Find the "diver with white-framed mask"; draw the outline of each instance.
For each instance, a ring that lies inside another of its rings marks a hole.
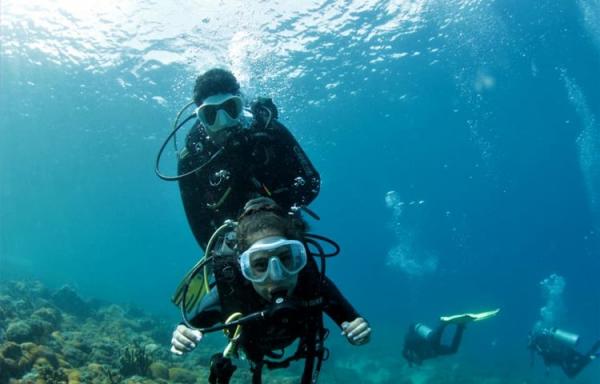
[[[371,326],[355,309],[326,274],[325,259],[337,255],[341,249],[335,242],[325,237],[307,232],[308,225],[299,214],[291,214],[280,207],[270,198],[260,197],[249,201],[236,222],[229,222],[217,230],[232,233],[233,252],[227,253],[212,248],[213,238],[209,241],[205,255],[188,273],[181,282],[174,297],[174,303],[180,306],[183,322],[175,327],[171,342],[171,352],[179,356],[192,351],[201,343],[205,334],[223,330],[229,340],[222,353],[216,353],[211,357],[209,383],[228,384],[236,368],[231,359],[243,357],[250,363],[253,384],[261,383],[263,367],[270,369],[287,368],[292,361],[304,361],[304,368],[300,377],[300,384],[316,383],[322,365],[329,353],[325,345],[328,332],[323,323],[323,315],[330,317],[350,344],[357,346],[366,345],[371,339]],[[199,290],[192,285],[205,285]],[[325,251],[328,246],[332,247],[332,252]],[[288,348],[295,345],[295,352]]]
[[[163,179],[178,181],[185,212],[192,231],[201,248],[205,249],[209,238],[224,221],[238,217],[245,202],[252,198],[263,196],[271,198],[286,210],[302,209],[317,218],[307,207],[318,195],[320,188],[320,176],[304,151],[290,132],[278,119],[278,110],[270,98],[260,97],[247,106],[241,93],[238,81],[230,71],[214,67],[196,78],[193,99],[178,114],[172,131],[163,143],[156,160],[156,174]],[[172,139],[177,150],[177,174],[169,176],[160,172],[160,162],[163,151]],[[177,131],[192,121],[193,125],[185,137],[185,146],[179,150],[175,139]],[[195,104],[196,108],[180,122],[180,116]]]

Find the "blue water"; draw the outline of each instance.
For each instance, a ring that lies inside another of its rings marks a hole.
[[[177,321],[177,312],[168,300],[181,275],[201,256],[185,220],[177,185],[159,180],[153,173],[154,158],[180,107],[190,100],[195,76],[216,65],[229,68],[240,78],[246,96],[270,95],[281,110],[280,119],[294,133],[322,175],[322,190],[312,207],[322,218],[312,229],[339,241],[344,253],[328,265],[329,274],[374,328],[373,343],[361,352],[340,344],[339,355],[398,357],[404,330],[412,320],[433,323],[439,315],[501,307],[498,318],[470,327],[455,362],[487,367],[511,364],[526,376],[545,380],[540,361],[531,374],[526,339],[545,302],[539,282],[555,272],[565,278],[564,311],[556,316],[558,325],[581,334],[585,347],[600,336],[600,4],[598,0],[558,1],[308,1],[296,6],[289,2],[194,1],[106,2],[90,9],[70,1],[0,2],[0,278],[39,278],[53,287],[71,283],[85,296],[136,304]],[[600,375],[600,364],[593,364],[574,382],[593,383]],[[392,191],[396,204],[386,205],[386,195]],[[164,168],[174,170],[173,153]]]

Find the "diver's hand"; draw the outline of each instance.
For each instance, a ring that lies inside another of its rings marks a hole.
[[[251,103],[251,110],[254,117],[261,125],[263,125],[270,120],[278,118],[278,112],[277,108],[273,102],[271,98],[265,97],[259,97]]]
[[[371,329],[366,321],[363,318],[359,317],[351,322],[345,322],[341,325],[343,330],[341,335],[345,335],[349,342],[354,345],[361,345],[365,344],[369,342],[371,333]]]
[[[203,335],[200,331],[189,328],[183,324],[179,324],[173,333],[170,351],[175,354],[182,355],[193,350],[202,339]]]

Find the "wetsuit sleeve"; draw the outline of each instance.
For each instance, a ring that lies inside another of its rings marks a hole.
[[[211,326],[222,321],[222,312],[218,292],[216,288],[212,288],[199,303],[190,321],[191,325],[200,328]]]
[[[332,281],[329,278],[325,277],[323,285],[324,312],[339,326],[346,321],[352,321],[360,316],[358,313],[342,294]]]

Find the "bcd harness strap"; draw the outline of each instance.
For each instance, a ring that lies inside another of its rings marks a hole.
[[[271,351],[260,358],[252,361],[253,384],[258,384],[262,383],[262,369],[265,365],[269,370],[288,367],[292,361],[305,359],[304,368],[301,383],[304,384],[316,383],[323,361],[327,359],[328,355],[328,351],[324,346],[324,341],[329,332],[323,327],[323,319],[321,308],[323,301],[322,296],[314,299],[297,302],[301,307],[316,311],[316,316],[312,316],[312,321],[307,322],[304,335],[300,336],[300,341],[298,347],[293,355],[281,360],[271,360],[283,357],[283,350],[280,355]],[[223,357],[238,356],[237,352],[238,342],[242,332],[241,325],[237,325],[234,331],[224,331],[230,340],[223,353]],[[243,316],[238,311],[227,318],[226,324]]]

